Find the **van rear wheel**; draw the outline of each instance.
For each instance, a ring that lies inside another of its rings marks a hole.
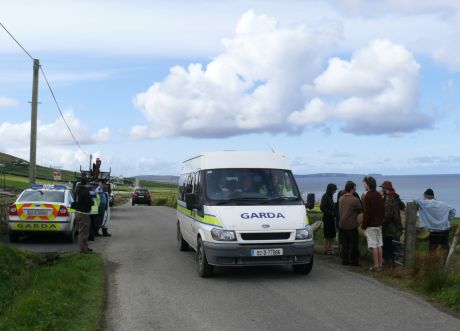
[[[213,266],[208,264],[203,244],[201,238],[198,239],[196,254],[198,275],[203,278],[209,277],[212,276],[213,272]]]
[[[306,275],[310,273],[313,267],[313,256],[309,264],[300,264],[294,265],[292,266],[295,273],[299,274]]]
[[[180,224],[181,223],[177,222],[177,239],[180,252],[181,251],[187,251],[189,248],[189,246],[187,242],[183,239],[180,228]]]

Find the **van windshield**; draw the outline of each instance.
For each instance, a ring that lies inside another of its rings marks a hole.
[[[287,170],[273,169],[213,169],[209,170],[205,170],[205,180],[206,200],[214,204],[230,205],[249,204],[298,204],[302,201],[291,171]]]

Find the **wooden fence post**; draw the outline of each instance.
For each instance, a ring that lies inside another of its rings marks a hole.
[[[405,265],[409,273],[411,274],[414,272],[415,262],[415,255],[416,233],[417,211],[417,204],[414,202],[408,202],[406,206],[406,211],[405,234]]]
[[[446,269],[450,263],[451,260],[454,253],[455,252],[458,240],[458,238],[460,235],[460,225],[458,225],[454,236],[453,241],[451,245],[450,250],[447,257],[445,264]]]

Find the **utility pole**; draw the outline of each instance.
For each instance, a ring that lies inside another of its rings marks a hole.
[[[33,83],[32,94],[31,117],[31,125],[30,148],[29,171],[29,184],[35,184],[36,176],[36,156],[37,134],[37,119],[38,97],[38,92],[39,70],[40,65],[38,59],[34,59],[33,64]]]

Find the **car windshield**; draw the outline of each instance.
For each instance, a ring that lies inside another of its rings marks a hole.
[[[284,202],[297,204],[301,199],[299,192],[293,178],[292,172],[288,170],[272,169],[214,169],[205,171],[205,180],[206,196],[208,201],[212,201],[218,204],[279,204]]]
[[[22,194],[18,200],[18,202],[29,202],[27,201],[34,202],[51,202],[64,203],[64,197],[65,199],[64,191],[42,190],[35,190],[31,191],[26,191]]]
[[[143,189],[139,189],[141,190],[136,190],[136,193],[140,194],[144,194],[148,193],[148,191]]]

